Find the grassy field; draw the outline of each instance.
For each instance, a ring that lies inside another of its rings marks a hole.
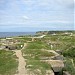
[[[38,60],[30,59],[31,60],[28,59],[26,63],[27,63],[26,66],[27,69],[30,69],[28,70],[32,72],[36,75],[46,75],[46,71],[49,70],[51,70],[51,66],[48,64],[44,62],[42,62]]]
[[[27,50],[23,50],[23,53],[27,55],[26,57],[25,55],[25,58],[30,59],[39,60],[43,57],[49,57],[54,56],[54,54],[50,52],[46,51],[44,51],[36,49],[25,49]]]
[[[50,49],[50,45],[49,47],[42,39],[40,40],[41,39],[36,39],[35,41],[28,43],[28,47],[27,45],[26,49]]]
[[[27,38],[30,36],[24,36],[22,37],[14,37],[14,39],[19,41],[23,43],[29,41],[33,40],[31,38]]]
[[[49,64],[41,62],[40,63],[40,59],[41,55],[43,57],[47,57],[54,56],[52,55],[54,54],[50,53],[44,51],[43,53],[42,49],[47,50],[51,50],[51,46],[49,45],[52,45],[47,43],[52,43],[53,47],[52,50],[59,50],[63,53],[61,54],[66,58],[63,60],[67,60],[64,62],[65,66],[64,70],[68,71],[71,75],[74,75],[75,73],[75,67],[74,69],[75,65],[74,67],[75,63],[75,58],[74,60],[75,54],[75,36],[71,36],[66,34],[62,35],[61,32],[59,35],[59,33],[56,35],[49,35],[49,34],[44,37],[45,38],[39,39],[35,39],[35,41],[28,43],[26,48],[22,51],[24,55],[25,54],[27,55],[23,57],[27,59],[27,66],[25,67],[29,68],[29,69],[34,71],[35,73],[35,69],[36,71],[39,65],[39,68],[41,71],[43,75],[44,73],[47,69],[51,69]],[[70,60],[73,59],[73,62]],[[74,62],[74,66],[73,64]],[[42,66],[42,70],[41,68]],[[39,73],[38,75],[40,75]],[[45,65],[47,66],[44,66]]]
[[[14,37],[14,40],[16,40],[20,43],[14,44],[17,45],[18,50],[22,49],[21,46],[22,44],[24,47],[24,43],[27,43],[27,47],[26,45],[25,49],[22,50],[23,56],[26,60],[27,58],[26,62],[26,66],[25,67],[32,72],[34,72],[34,74],[41,75],[46,75],[46,70],[51,70],[51,66],[47,63],[39,61],[42,60],[41,58],[45,57],[43,58],[54,56],[54,54],[50,52],[50,53],[44,50],[60,50],[62,55],[64,56],[64,60],[65,60],[64,62],[65,66],[64,70],[69,72],[72,75],[74,75],[75,74],[75,34],[73,31],[74,35],[74,36],[70,36],[68,33],[68,35],[66,34],[60,33],[62,32],[57,32],[57,34],[56,35],[48,34],[44,37],[40,39],[38,38],[36,38],[33,42],[31,38],[28,37],[30,36],[26,36]],[[13,54],[15,53],[11,51],[0,50],[0,74],[3,75],[12,75],[16,73],[18,64],[17,59],[16,61],[17,57]],[[51,48],[51,43],[53,46],[53,48]],[[40,35],[36,35],[34,36],[38,36]]]
[[[43,56],[44,58],[54,56],[54,54],[52,53],[47,52],[49,51],[43,51],[44,48],[46,50],[48,48],[46,44],[44,42],[37,40],[36,41],[28,43],[27,42],[27,47],[26,45],[25,49],[22,50],[22,53],[25,54],[24,58],[27,59],[26,64],[26,68],[30,70],[28,71],[32,71],[34,74],[41,75],[46,75],[46,70],[50,70],[51,68],[49,64],[44,62],[42,62],[40,61]],[[40,71],[37,71],[38,70]]]
[[[17,59],[16,61],[17,57],[13,54],[15,53],[11,51],[0,50],[0,75],[12,75],[16,73],[18,64]]]
[[[67,71],[72,75],[74,75],[75,73],[75,68],[70,58],[64,58],[67,60],[64,62],[65,64],[64,70]]]

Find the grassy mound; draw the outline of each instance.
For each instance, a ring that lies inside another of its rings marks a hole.
[[[15,74],[17,69],[18,63],[16,60],[17,58],[14,54],[14,52],[10,51],[0,50],[0,74],[3,75],[11,75]]]

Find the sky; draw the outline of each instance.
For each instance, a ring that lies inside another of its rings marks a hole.
[[[0,32],[32,32],[36,31],[57,30],[75,30],[75,24],[74,26],[75,19],[74,21],[75,13],[74,6],[75,0],[0,0]]]

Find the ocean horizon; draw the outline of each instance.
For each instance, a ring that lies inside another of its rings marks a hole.
[[[19,36],[31,35],[35,35],[36,32],[0,32],[0,38],[10,37]]]

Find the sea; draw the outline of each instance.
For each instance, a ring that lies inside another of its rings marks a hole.
[[[31,35],[35,35],[36,32],[0,32],[0,38],[10,37],[19,36]]]

